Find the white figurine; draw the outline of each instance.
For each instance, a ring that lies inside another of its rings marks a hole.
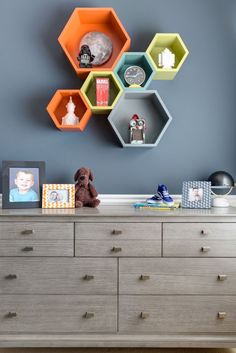
[[[75,107],[76,107],[72,100],[72,99],[71,95],[69,101],[66,106],[67,110],[67,114],[63,117],[62,118],[62,125],[75,125],[79,124],[79,118],[75,115],[74,110],[75,112]]]
[[[174,54],[167,48],[166,48],[159,54],[158,55],[158,62],[159,66],[165,69],[170,69],[174,67],[175,63],[175,54]]]

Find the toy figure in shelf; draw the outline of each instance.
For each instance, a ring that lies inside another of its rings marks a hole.
[[[135,113],[130,121],[129,127],[130,131],[130,143],[133,144],[144,144],[145,142],[145,137],[146,123],[144,119],[138,118],[140,117],[136,114]]]
[[[100,200],[96,198],[98,194],[95,188],[91,183],[92,180],[93,182],[93,176],[92,171],[88,168],[81,167],[75,174],[74,179],[76,183],[75,188],[75,206],[76,208],[80,208],[85,206],[92,207],[96,207],[100,204]]]
[[[92,62],[94,66],[98,66],[102,65],[109,60],[112,54],[113,48],[112,42],[110,38],[108,36],[101,32],[87,32],[81,40],[80,44],[80,48],[84,47],[85,46],[89,47],[90,53],[93,58]]]
[[[108,106],[109,104],[109,78],[96,78],[96,105],[99,106]]]
[[[75,107],[76,107],[72,100],[72,99],[71,95],[69,101],[66,106],[67,110],[67,114],[63,117],[62,118],[62,125],[75,125],[79,124],[79,119],[75,114]]]
[[[158,55],[158,65],[163,68],[166,69],[172,69],[174,67],[175,63],[175,54],[174,54],[167,48],[166,48],[159,54]]]
[[[92,67],[92,63],[95,57],[91,53],[90,49],[88,45],[82,45],[78,56],[77,59],[80,63],[79,66],[82,68],[90,68]]]

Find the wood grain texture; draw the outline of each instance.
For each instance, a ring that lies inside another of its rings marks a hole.
[[[6,258],[0,258],[0,294],[89,294],[106,294],[117,295],[117,259],[112,259],[64,258],[20,258],[8,257]],[[17,278],[10,279],[5,277],[13,273]],[[84,277],[87,275],[94,275],[93,279],[88,280]]]
[[[101,223],[90,223],[92,224],[84,223],[75,223],[75,240],[115,240],[156,240],[161,239],[161,224],[155,223],[146,224],[144,223],[126,223],[125,219],[120,223],[115,222]],[[120,234],[113,234],[118,231]]]
[[[24,221],[26,222],[1,222],[0,218],[0,240],[41,240],[56,239],[58,240],[73,239],[74,235],[74,227],[73,223],[52,223],[44,222],[46,223]],[[32,231],[32,233],[26,235],[27,231]]]
[[[125,258],[119,260],[119,284],[120,294],[148,294],[183,295],[187,294],[192,295],[236,295],[236,259],[212,259],[206,258],[202,259],[170,258],[141,258],[135,259]],[[227,275],[226,280],[220,281],[218,275]],[[140,279],[140,275],[147,275],[151,278],[144,280]]]
[[[207,296],[120,296],[119,302],[120,306],[119,329],[121,333],[134,333],[143,332],[150,333],[182,333],[198,333],[236,332],[236,296],[230,296],[217,297]],[[224,311],[228,314],[225,320],[218,319],[218,312]],[[141,312],[149,313],[149,319],[144,319],[140,318]]]
[[[115,332],[117,328],[117,317],[116,296],[100,296],[52,295],[35,295],[31,296],[17,295],[2,295],[0,298],[0,315],[1,333],[52,333],[99,332],[104,332],[108,333]],[[17,312],[17,317],[9,319],[5,316],[9,312]],[[94,312],[94,317],[90,319],[83,318],[86,312]]]
[[[97,241],[87,240],[75,240],[75,252],[76,256],[91,256],[106,257],[141,256],[145,257],[146,256],[161,256],[161,240],[145,241],[139,240],[135,241],[133,240],[129,241],[121,240],[106,240],[108,241],[102,240]],[[114,247],[119,249],[120,251],[117,252],[112,250]]]

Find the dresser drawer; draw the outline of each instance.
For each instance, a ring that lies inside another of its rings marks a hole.
[[[5,256],[13,256],[36,257],[41,256],[39,257],[48,256],[73,256],[74,252],[73,243],[73,239],[62,239],[58,240],[54,239],[42,240],[43,239],[37,240],[32,240],[18,240],[14,241],[0,240],[0,257]]]
[[[36,222],[0,222],[0,240],[15,240],[13,241],[20,240],[53,240],[51,239],[60,240],[66,239],[69,240],[73,240],[74,236],[74,227],[73,223],[58,223]]]
[[[9,257],[0,259],[0,294],[94,294],[106,294],[115,295],[117,292],[117,260],[113,259],[63,258],[16,258]]]
[[[117,321],[116,296],[99,296],[53,295],[30,295],[26,296],[22,295],[2,295],[0,298],[0,333],[65,333],[104,332],[109,333],[116,332],[117,326]]]
[[[161,223],[98,223],[75,223],[75,236],[76,240],[131,240],[161,240]]]
[[[105,241],[100,240],[98,241],[91,241],[75,240],[75,255],[80,257],[87,256],[110,257],[120,257],[127,256],[132,257],[143,256],[141,257],[150,256],[157,257],[161,256],[161,240],[157,241],[143,241],[139,240],[135,241],[121,241],[123,240]]]
[[[131,259],[125,258],[119,260],[119,286],[121,294],[158,294],[181,295],[185,294],[200,295],[236,295],[236,259],[226,259],[221,258],[217,259],[207,258],[202,259],[176,258],[147,258]]]
[[[220,223],[222,224],[212,223],[165,223],[163,226],[163,255],[166,256],[193,257],[236,257],[236,223]]]
[[[207,296],[120,296],[119,302],[120,304],[119,329],[120,333],[156,333],[179,333],[183,332],[188,333],[195,333],[199,332],[203,333],[232,332],[236,332],[236,297],[232,296],[213,297]]]

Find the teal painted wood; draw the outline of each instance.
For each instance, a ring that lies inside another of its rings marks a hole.
[[[115,68],[114,72],[123,89],[126,90],[136,90],[138,89],[143,90],[147,89],[151,82],[155,73],[155,69],[148,56],[145,52],[125,52],[122,56]],[[130,88],[128,84],[126,82],[124,78],[124,74],[126,69],[130,66],[132,66],[135,65],[139,66],[143,68],[146,74],[146,78],[144,82],[141,86],[140,88],[134,87],[136,88]]]
[[[158,145],[170,123],[172,118],[169,112],[157,91],[151,90],[143,90],[138,89],[130,91],[124,91],[113,110],[109,115],[108,119],[122,146],[123,147],[146,148],[154,147]],[[129,123],[134,113],[140,117],[145,119],[147,127],[145,132],[146,136],[145,140],[145,144],[130,144],[130,136]]]

